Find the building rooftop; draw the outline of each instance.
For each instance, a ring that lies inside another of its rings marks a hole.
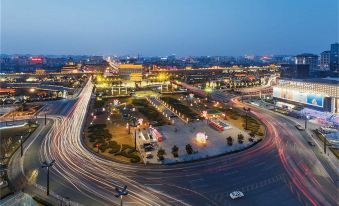
[[[329,77],[325,78],[320,78],[304,79],[294,79],[282,78],[281,80],[295,81],[300,82],[307,82],[314,83],[331,84],[331,85],[336,84],[336,86],[339,82],[339,78]]]

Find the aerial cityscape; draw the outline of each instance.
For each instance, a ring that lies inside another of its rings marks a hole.
[[[149,206],[178,205],[203,206],[339,206],[339,2],[335,0],[284,0],[276,1],[262,0],[212,1],[192,0],[140,0],[86,1],[1,0],[0,89],[0,206],[51,206],[99,206],[104,205]]]

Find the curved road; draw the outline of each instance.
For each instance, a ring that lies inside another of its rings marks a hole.
[[[54,117],[54,123],[48,133],[37,137],[32,148],[27,148],[31,155],[26,155],[23,164],[26,172],[36,169],[41,162],[47,159],[55,159],[56,163],[51,170],[51,191],[84,205],[106,205],[119,204],[120,200],[114,197],[115,186],[128,185],[129,195],[124,198],[124,205],[261,205],[338,205],[338,200],[336,196],[338,192],[335,181],[331,178],[292,122],[283,117],[259,108],[252,107],[252,113],[262,120],[267,127],[267,137],[257,145],[242,152],[195,162],[175,165],[137,165],[117,163],[103,159],[89,152],[81,144],[81,130],[93,86],[89,81],[80,95],[78,100],[71,106],[67,115]],[[231,201],[228,196],[230,192],[237,189],[245,192],[245,197],[239,200]],[[45,185],[45,172],[39,168],[39,174],[35,182],[40,185]],[[236,106],[243,107],[242,103],[233,98],[233,102]],[[39,150],[34,147],[42,145]]]

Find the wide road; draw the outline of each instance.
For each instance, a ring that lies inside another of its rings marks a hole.
[[[89,152],[81,144],[81,130],[93,86],[89,81],[83,90],[78,99],[64,116],[55,117],[49,133],[45,135],[39,135],[27,152],[23,165],[25,171],[39,170],[38,175],[35,180],[38,185],[45,185],[45,171],[37,166],[46,159],[55,159],[55,164],[51,171],[51,190],[55,193],[84,205],[118,205],[121,201],[114,196],[115,186],[127,185],[130,193],[124,198],[125,205],[261,205],[338,205],[337,195],[338,189],[334,181],[329,175],[307,144],[298,130],[294,127],[294,123],[278,115],[259,108],[252,108],[252,113],[260,118],[267,125],[267,138],[253,147],[242,152],[195,162],[175,165],[136,165],[112,162],[101,158]],[[242,190],[245,194],[245,198],[233,201],[227,195],[234,190]],[[243,107],[242,103],[233,100],[234,106]]]

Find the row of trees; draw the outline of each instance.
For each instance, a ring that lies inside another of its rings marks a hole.
[[[244,135],[242,134],[238,134],[238,141],[241,145],[244,141]],[[233,138],[230,136],[226,138],[227,142],[227,143],[230,147],[233,143]],[[254,133],[250,133],[251,138],[250,136],[249,141],[252,142],[254,141],[255,134]]]
[[[164,160],[164,155],[166,155],[166,151],[162,148],[161,147],[158,151],[157,156],[160,161]],[[174,145],[171,152],[174,158],[179,156],[178,151],[179,153],[179,149],[178,146]],[[194,151],[191,145],[189,144],[188,143],[185,147],[186,152],[190,155],[194,153]],[[244,135],[242,134],[238,134],[238,141],[241,145],[244,141]],[[227,143],[229,146],[233,145],[233,138],[230,136],[226,138],[227,142]],[[250,134],[251,138],[249,138],[249,141],[253,142],[255,140],[253,139],[255,135],[254,134]]]
[[[157,153],[157,156],[160,161],[164,160],[164,155],[166,155],[166,151],[162,148],[160,148]],[[179,150],[178,146],[174,145],[171,152],[174,157],[178,157],[179,155]],[[189,144],[188,143],[185,147],[186,152],[190,155],[193,154],[194,151],[191,145]]]

